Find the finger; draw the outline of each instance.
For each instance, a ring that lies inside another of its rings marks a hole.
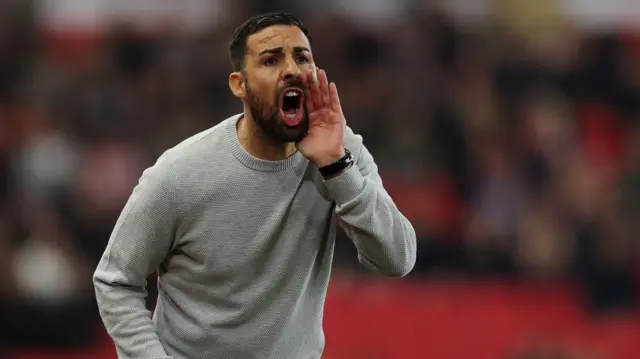
[[[302,79],[305,96],[305,103],[307,111],[307,112],[311,112],[315,111],[316,108],[313,100],[313,96],[311,92],[311,87],[310,80],[312,76],[311,71],[307,71],[302,74]]]
[[[305,93],[305,100],[308,105],[307,111],[312,112],[316,110],[321,106],[320,101],[318,101],[319,91],[317,88],[315,77],[312,71],[309,71],[306,76]]]
[[[314,74],[313,71],[310,71],[308,79],[309,83],[308,82],[308,86],[311,96],[312,101],[313,99],[314,107],[317,109],[323,106],[321,91],[318,83],[317,74]],[[315,68],[318,70],[320,69]]]
[[[342,110],[338,93],[337,89],[336,84],[332,82],[329,86],[329,92],[330,96],[331,108],[334,112],[342,113]]]
[[[331,105],[331,100],[330,95],[329,86],[326,73],[324,70],[319,70],[319,88],[322,100],[322,104],[327,107]]]

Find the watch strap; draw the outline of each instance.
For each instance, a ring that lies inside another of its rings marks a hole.
[[[353,158],[349,150],[345,149],[345,155],[338,160],[328,165],[319,168],[321,175],[326,178],[333,176],[337,174],[343,170],[351,166],[354,162]]]

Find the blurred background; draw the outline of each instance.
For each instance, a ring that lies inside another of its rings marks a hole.
[[[91,278],[114,224],[138,177],[164,150],[238,112],[242,106],[229,92],[227,44],[235,27],[256,12],[285,9],[299,15],[310,27],[316,60],[338,85],[348,124],[361,135],[377,161],[390,194],[417,229],[419,254],[415,272],[401,281],[372,276],[356,264],[355,250],[343,234],[338,239],[334,276],[327,300],[325,322],[327,359],[634,359],[640,357],[640,316],[637,311],[640,282],[640,44],[640,2],[631,0],[326,0],[6,0],[0,2],[0,269],[0,355],[7,359],[111,359],[116,355],[97,314]],[[150,278],[150,307],[156,293]]]

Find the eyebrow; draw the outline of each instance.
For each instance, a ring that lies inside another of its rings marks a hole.
[[[267,53],[274,54],[282,53],[283,52],[283,48],[281,47],[278,47],[274,48],[266,49],[260,52],[259,55],[260,56]],[[311,52],[310,49],[309,49],[305,47],[299,46],[293,48],[294,52],[298,53],[303,52]]]

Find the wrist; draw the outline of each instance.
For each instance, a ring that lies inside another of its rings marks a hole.
[[[342,146],[339,150],[334,153],[323,156],[316,159],[312,159],[312,162],[319,168],[327,166],[332,164],[338,161],[343,158],[346,154],[344,146],[343,148]]]
[[[345,149],[344,151],[344,155],[340,158],[338,160],[334,161],[327,165],[318,168],[320,173],[325,179],[329,179],[338,175],[353,165],[354,161],[353,157],[349,151]]]

